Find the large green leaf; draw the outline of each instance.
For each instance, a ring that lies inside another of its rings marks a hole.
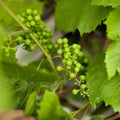
[[[6,1],[5,3],[13,12],[14,13],[17,15],[22,13],[23,12],[27,9],[29,8],[38,10],[41,15],[42,11],[43,3],[39,2],[23,2],[19,1],[15,2],[17,1],[12,2],[14,1],[9,2],[11,1]],[[4,26],[8,28],[8,27],[11,28],[16,27],[14,26],[18,25],[16,21],[3,9],[1,5],[0,6],[0,21]]]
[[[46,91],[44,95],[43,99],[40,104],[40,109],[38,111],[38,119],[41,120],[50,120],[48,119],[55,120],[72,120],[70,116],[69,117],[68,113],[63,110],[61,106],[58,98],[56,94],[55,93]]]
[[[14,108],[15,106],[14,102],[16,102],[12,99],[14,99],[14,94],[10,94],[10,93],[12,90],[12,86],[6,82],[8,79],[4,74],[4,73],[1,68],[2,65],[0,61],[0,112],[6,110]],[[4,42],[4,34],[5,32],[1,24],[0,25],[0,60],[1,62],[1,58],[2,52],[1,47]]]
[[[113,40],[119,40],[120,38],[120,16],[119,15],[120,11],[120,7],[117,7],[119,8],[114,9],[109,15],[106,21],[105,22],[106,26],[107,24],[107,33],[108,37],[112,39]]]
[[[118,72],[120,75],[120,41],[116,41],[112,43],[111,43],[108,49],[107,48],[105,60],[108,76],[109,78],[113,78],[111,77],[116,76],[114,75]]]
[[[23,106],[29,95],[33,90],[40,90],[41,84],[42,83],[46,83],[47,85],[47,83],[51,84],[55,82],[57,79],[58,81],[58,76],[54,72],[46,70],[47,69],[40,69],[37,71],[35,66],[34,65],[30,65],[26,67],[22,67],[18,65],[3,61],[2,62],[2,71],[3,71],[5,76],[8,78],[7,82],[13,86],[15,87],[14,90],[15,93],[17,93],[17,105],[20,109],[21,106]]]
[[[71,0],[57,0],[57,6],[55,14],[55,18],[56,28],[59,30],[69,31],[73,31],[78,28],[82,35],[85,32],[90,32],[94,30],[98,24],[101,24],[101,21],[105,19],[108,15],[108,14],[111,9],[112,8],[107,7],[97,6],[91,6],[91,0],[84,0],[86,1],[80,0],[75,0],[77,1]]]
[[[87,78],[85,79],[87,79],[87,83],[89,91],[90,97],[89,99],[92,106],[95,107],[96,105],[96,103],[98,103],[102,101],[103,101],[107,104],[105,105],[111,105],[114,109],[115,111],[119,111],[120,113],[120,106],[119,102],[120,98],[120,76],[117,74],[114,78],[113,76],[112,80],[108,80],[107,74],[104,61],[105,55],[103,53],[98,55],[94,58],[93,59],[88,68]]]
[[[92,4],[94,5],[98,5],[98,6],[102,5],[105,6],[109,6],[116,7],[120,5],[120,1],[118,0],[92,0]]]

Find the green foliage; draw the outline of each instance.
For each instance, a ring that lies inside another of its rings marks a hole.
[[[26,104],[24,112],[26,116],[27,115],[28,116],[33,114],[36,109],[36,103],[37,99],[36,101],[37,95],[36,91],[35,91],[31,93],[28,98]]]
[[[69,117],[68,113],[63,110],[60,104],[59,100],[57,96],[54,92],[50,92],[46,91],[44,95],[43,99],[40,104],[40,109],[37,111],[38,115],[38,119],[41,120],[46,120],[50,119],[55,120],[72,120],[70,116]]]
[[[92,0],[92,4],[95,5],[101,6],[101,5],[105,6],[109,6],[116,7],[120,5],[120,4],[119,0]]]
[[[91,120],[105,120],[103,118],[99,117],[95,117],[91,118]]]
[[[106,52],[106,54],[105,61],[108,75],[109,79],[115,76],[116,73],[119,73],[120,75],[120,42],[118,41],[111,43]]]
[[[111,12],[110,13],[106,21],[105,22],[106,26],[107,24],[107,35],[110,39],[115,40],[119,40],[120,38],[120,30],[119,32],[120,24],[120,19],[119,15],[120,11],[120,7],[119,7],[115,9]]]
[[[33,8],[34,10],[34,8],[40,11],[38,12],[41,13],[42,13],[42,8],[43,4],[39,2],[26,2],[16,1],[18,2],[14,1],[15,2],[11,1],[12,2],[8,1],[5,1],[5,3],[16,15],[20,13],[21,13],[26,10],[26,6],[30,8]],[[0,24],[1,22],[3,26],[4,25],[7,29],[7,31],[9,27],[10,29],[18,25],[18,23],[4,10],[1,6],[0,4],[0,12],[1,10],[0,19]]]
[[[120,113],[120,106],[119,102],[120,96],[119,97],[120,89],[120,76],[118,74],[111,79],[113,80],[108,80],[107,73],[105,66],[104,60],[105,56],[104,53],[98,55],[94,58],[93,59],[88,68],[87,78],[85,79],[87,79],[87,83],[89,91],[90,98],[89,99],[91,104],[95,109],[96,104],[102,102],[100,101],[104,101],[106,105],[111,105],[114,109],[115,111],[119,111]]]
[[[91,4],[91,0],[87,0],[83,2],[83,0],[75,0],[77,1],[69,0],[57,0],[57,6],[55,14],[56,29],[59,30],[69,31],[73,31],[78,28],[81,34],[81,35],[85,32],[90,32],[94,30],[98,24],[101,24],[101,21],[105,19],[108,15],[111,9],[112,8],[107,7],[97,6],[92,6]]]

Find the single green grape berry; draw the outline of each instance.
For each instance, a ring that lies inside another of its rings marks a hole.
[[[7,53],[9,53],[9,48],[6,48],[5,46],[4,51]]]
[[[66,64],[67,60],[66,62],[66,59],[62,59],[62,63],[65,64]]]
[[[27,22],[25,23],[26,27],[29,27],[30,29],[31,26],[29,22]]]
[[[30,48],[28,48],[32,51],[35,50],[35,46],[34,45],[30,45]]]
[[[38,11],[37,10],[33,10],[33,14],[36,15],[38,14]]]
[[[67,59],[69,59],[69,55],[68,54],[64,54],[64,58]]]
[[[63,45],[64,47],[65,48],[69,46],[67,43]]]
[[[68,39],[67,38],[63,38],[63,42],[64,44],[68,43]]]
[[[27,14],[31,14],[32,13],[32,9],[27,9],[26,12]]]
[[[21,17],[21,15],[17,15],[17,18],[20,19]]]
[[[82,84],[81,87],[82,90],[86,89],[87,85],[86,84]]]
[[[58,48],[59,46],[56,42],[54,45],[54,48]]]
[[[57,71],[62,71],[63,70],[62,66],[57,66]]]
[[[53,47],[52,43],[51,45],[50,43],[48,46],[48,49],[52,49]]]
[[[73,49],[77,49],[78,47],[78,45],[77,44],[73,44],[72,47]]]
[[[30,25],[33,26],[37,25],[36,24],[35,21],[31,20],[33,21],[30,21]]]
[[[85,76],[84,75],[80,75],[79,78],[82,82],[83,81],[85,80]]]
[[[81,68],[81,64],[80,63],[76,63],[76,67]]]
[[[74,52],[76,54],[78,54],[80,52],[79,49],[75,49]]]
[[[80,68],[79,67],[75,67],[74,70],[76,73],[79,72]]]
[[[74,89],[72,91],[73,95],[77,95],[80,90]]]
[[[69,52],[70,50],[67,46],[64,50],[64,52]]]
[[[25,18],[21,17],[19,18],[21,22],[25,22]]]
[[[18,50],[16,49],[18,48],[14,47],[10,49],[13,50],[15,52]]]
[[[27,39],[26,38],[25,43],[26,45],[30,45],[31,44],[31,40]]]
[[[71,68],[70,64],[69,66],[68,64],[66,67],[67,70],[70,70]]]
[[[89,59],[88,61],[88,58],[84,58],[83,61],[84,63],[88,63]]]
[[[84,55],[84,53],[80,51],[78,54],[79,57],[83,57]]]
[[[20,35],[19,38],[18,36],[16,40],[18,43],[19,44],[23,42],[23,39]]]
[[[39,21],[40,20],[40,16],[38,15],[34,17],[35,21]]]
[[[70,76],[70,80],[71,79],[75,78],[75,74],[74,73],[70,73],[69,78]]]
[[[57,54],[61,55],[63,53],[62,49],[58,49],[57,52]]]
[[[66,64],[70,66],[72,65],[72,61],[71,60],[67,60]]]
[[[57,42],[60,46],[63,42],[63,41],[60,37],[57,41]]]
[[[30,22],[33,18],[30,14],[27,18]]]

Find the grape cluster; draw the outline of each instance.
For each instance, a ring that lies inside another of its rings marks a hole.
[[[27,9],[25,12],[20,15],[17,16],[18,18],[29,30],[28,32],[23,32],[16,37],[16,41],[18,45],[21,44],[23,44],[23,47],[22,48],[26,50],[31,51],[35,49],[35,43],[33,39],[31,38],[30,33],[32,33],[32,34],[38,41],[43,47],[45,50],[49,52],[50,49],[51,51],[52,47],[52,34],[50,30],[50,29],[47,28],[45,23],[40,19],[40,15],[39,15],[37,10]]]
[[[80,91],[80,92],[82,96],[87,95],[88,92],[85,91],[87,91],[86,80],[85,76],[86,72],[86,67],[88,64],[88,59],[89,58],[85,57],[84,52],[81,51],[81,46],[77,44],[75,44],[69,45],[68,43],[68,39],[66,38],[62,38],[64,39],[59,38],[55,44],[54,45],[54,46],[57,50],[57,55],[61,58],[62,64],[57,66],[57,70],[59,71],[63,71],[64,69],[68,75],[70,80],[73,79],[75,79],[76,82],[74,83],[80,86],[80,90],[76,90],[76,89],[73,91],[76,93],[75,91]]]
[[[8,36],[6,40],[4,46],[3,44],[2,48],[5,53],[5,56],[8,57],[9,57],[11,52],[16,52],[17,50],[16,44],[12,38],[12,36]]]

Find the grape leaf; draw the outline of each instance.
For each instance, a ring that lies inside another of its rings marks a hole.
[[[83,3],[83,0],[75,0],[77,1],[69,0],[58,0],[57,3],[56,11],[55,13],[55,17],[56,29],[59,30],[69,31],[73,31],[78,28],[82,35],[85,32],[92,32],[90,31],[95,30],[96,26],[101,23],[101,21],[105,19],[108,15],[108,14],[111,9],[110,7],[96,6],[91,6],[91,0],[85,0]]]
[[[36,100],[37,94],[35,90],[34,92],[32,92],[29,96],[25,106],[24,114],[28,116],[31,115],[32,115],[36,108]]]
[[[29,8],[38,10],[41,15],[42,11],[43,3],[39,2],[27,2],[13,1],[15,2],[11,1],[5,1],[5,3],[13,12],[13,13],[17,15],[22,13],[23,12],[27,9]],[[0,13],[1,11],[0,16],[0,23],[2,23],[2,25],[8,29],[8,28],[11,29],[14,27],[18,26],[18,23],[4,10],[0,4]]]
[[[9,79],[4,75],[4,74],[1,68],[2,64],[1,63],[0,61],[0,113],[1,112],[5,110],[12,109],[15,107],[14,101],[15,103],[14,98],[14,94],[10,94],[9,95],[10,91],[12,91],[12,86],[9,84],[5,82]],[[1,51],[2,53],[1,47],[4,42],[5,37],[4,34],[5,32],[1,24],[0,25],[0,60],[1,62]],[[9,98],[9,102],[8,100]]]
[[[115,9],[111,12],[110,13],[106,21],[105,22],[106,26],[107,24],[107,35],[110,39],[115,40],[119,40],[120,38],[120,29],[119,31],[120,25],[120,16],[119,15],[120,11],[120,7],[119,7]]]
[[[117,72],[120,74],[120,41],[116,41],[112,43],[111,43],[109,47],[106,52],[106,54],[105,61],[108,75],[109,79],[113,77],[113,75],[114,77]]]
[[[115,111],[119,111],[120,113],[120,106],[119,102],[120,98],[120,76],[118,74],[111,79],[113,80],[108,80],[107,73],[105,66],[104,60],[105,56],[105,54],[103,53],[98,55],[94,58],[93,59],[88,68],[88,72],[86,77],[87,81],[88,89],[89,89],[90,99],[89,97],[90,102],[93,107],[96,107],[96,104],[102,101],[104,101],[106,105],[111,105],[114,109]]]
[[[92,5],[96,5],[101,6],[101,5],[105,6],[109,6],[116,7],[120,5],[120,1],[118,0],[92,0]]]
[[[38,119],[41,120],[46,120],[50,119],[55,120],[72,120],[70,116],[69,117],[68,113],[63,110],[61,106],[58,98],[56,94],[55,93],[46,91],[44,95],[43,99],[40,103],[40,109],[37,111],[38,115]]]
[[[10,63],[8,62],[2,61],[2,65],[1,68],[4,73],[4,74],[8,79],[8,83],[15,87],[14,90],[15,93],[17,93],[17,105],[20,109],[21,108],[27,99],[30,93],[34,90],[39,90],[41,85],[41,83],[46,83],[47,85],[47,83],[51,84],[55,82],[57,79],[58,81],[58,75],[55,75],[57,74],[51,71],[49,71],[45,69],[39,69],[37,72],[36,67],[37,66],[32,65],[32,64],[28,66],[24,67],[18,66],[20,65]]]

